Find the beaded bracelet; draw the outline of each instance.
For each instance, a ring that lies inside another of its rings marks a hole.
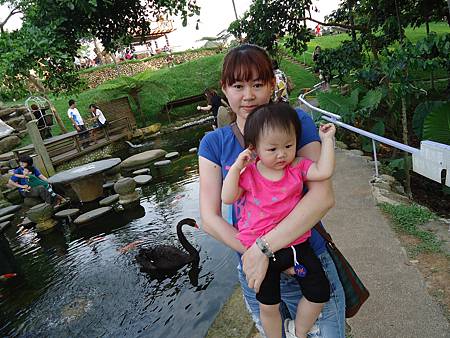
[[[276,262],[276,258],[268,243],[264,237],[260,237],[256,239],[256,243],[259,248],[263,253],[265,255],[269,258],[272,258],[274,262],[275,260]]]

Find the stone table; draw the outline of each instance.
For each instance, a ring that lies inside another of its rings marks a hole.
[[[52,184],[65,183],[69,183],[81,202],[87,202],[95,200],[103,195],[103,180],[102,173],[120,164],[121,161],[118,157],[104,160],[97,161],[70,169],[56,174],[50,177],[48,181]]]

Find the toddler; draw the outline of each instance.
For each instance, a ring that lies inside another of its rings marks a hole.
[[[270,103],[255,109],[247,118],[244,131],[244,137],[247,148],[238,157],[230,169],[224,181],[222,191],[222,201],[226,204],[236,203],[238,219],[238,238],[247,249],[255,243],[270,258],[268,269],[256,297],[260,304],[260,315],[265,333],[268,338],[281,338],[281,316],[279,312],[280,294],[280,273],[293,266],[304,297],[300,300],[295,321],[285,320],[286,338],[305,338],[317,319],[325,303],[329,300],[330,294],[329,284],[320,262],[307,241],[311,235],[311,231],[306,232],[285,248],[273,253],[265,240],[264,235],[277,226],[292,210],[303,196],[303,182],[327,180],[333,175],[335,161],[334,144],[335,126],[331,123],[321,126],[319,132],[322,143],[322,148],[319,160],[314,162],[306,158],[296,157],[296,147],[301,131],[301,125],[295,110],[286,103]]]

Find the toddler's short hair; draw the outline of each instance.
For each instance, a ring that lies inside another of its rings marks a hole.
[[[256,146],[263,132],[268,129],[280,129],[290,133],[294,127],[297,141],[301,135],[301,124],[296,111],[288,103],[268,103],[257,108],[248,115],[244,129],[244,140],[247,147],[250,145]]]

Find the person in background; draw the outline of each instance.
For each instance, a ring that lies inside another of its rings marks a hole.
[[[211,89],[207,89],[203,92],[206,97],[207,101],[207,106],[201,107],[203,106],[197,106],[197,110],[202,111],[210,111],[212,114],[214,118],[213,123],[213,129],[217,129],[217,117],[219,108],[222,103],[227,106],[227,103],[219,96],[215,90]]]
[[[30,107],[34,116],[37,121],[37,125],[42,138],[44,139],[47,138],[52,137],[51,130],[50,132],[50,127],[47,126],[45,119],[45,110],[43,109],[39,109],[39,108],[36,104],[32,104]]]
[[[274,91],[273,102],[289,102],[288,83],[288,79],[284,72],[280,69],[279,68],[278,62],[276,60],[272,60],[272,65],[274,72],[276,83]]]
[[[28,155],[21,155],[19,159],[19,167],[14,170],[14,172],[9,181],[9,185],[19,188],[19,193],[24,197],[40,197],[46,204],[54,204],[57,206],[66,201],[63,197],[57,194],[52,190],[50,185],[47,181],[47,179],[37,168],[33,166],[33,159]],[[37,179],[32,178],[33,184],[30,184],[30,176],[34,175]]]
[[[69,119],[71,120],[72,124],[76,130],[80,135],[80,140],[84,140],[89,137],[86,126],[85,126],[83,118],[82,118],[80,113],[76,107],[76,101],[72,99],[67,103],[69,104],[68,115]]]
[[[107,121],[102,111],[94,104],[90,104],[89,107],[90,112],[91,116],[91,122],[93,123],[92,128],[92,133],[91,133],[93,140],[94,143],[97,143],[97,139],[96,130],[99,129],[106,127]]]

